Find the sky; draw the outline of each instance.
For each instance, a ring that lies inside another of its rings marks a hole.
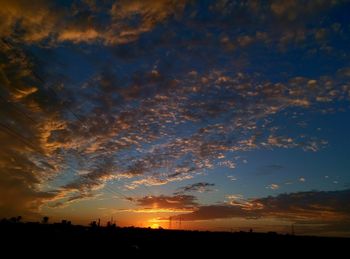
[[[25,221],[39,220],[46,215],[53,221],[68,219],[77,224],[86,224],[100,218],[103,224],[112,219],[120,226],[154,227],[225,231],[253,230],[290,233],[293,225],[296,234],[335,236],[350,236],[350,58],[350,0],[336,0],[202,1],[188,0],[102,0],[47,1],[0,0],[0,217],[22,216]]]

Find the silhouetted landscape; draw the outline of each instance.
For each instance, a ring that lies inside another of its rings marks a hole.
[[[208,252],[214,252],[226,254],[232,252],[233,249],[238,249],[241,253],[245,247],[250,247],[255,248],[248,253],[272,251],[275,249],[288,249],[292,252],[305,250],[310,251],[317,248],[322,250],[329,251],[334,250],[338,252],[345,248],[350,242],[350,238],[323,237],[309,236],[299,236],[288,234],[279,234],[275,232],[262,233],[248,232],[222,232],[200,231],[174,230],[128,227],[118,227],[114,224],[107,223],[107,226],[99,226],[97,222],[92,222],[90,226],[74,225],[69,221],[63,220],[59,223],[49,223],[43,217],[43,222],[20,222],[22,218],[18,217],[17,218],[3,219],[0,224],[0,229],[2,244],[6,244],[7,248],[12,246],[29,248],[28,252],[32,251],[35,252],[38,246],[53,249],[59,253],[72,250],[83,253],[97,252],[106,253],[110,251],[117,251],[121,253],[127,252],[129,254],[158,254],[162,252],[183,253],[183,252],[200,254]]]

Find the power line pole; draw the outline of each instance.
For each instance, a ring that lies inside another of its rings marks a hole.
[[[172,229],[172,217],[170,215],[169,220],[169,229]]]

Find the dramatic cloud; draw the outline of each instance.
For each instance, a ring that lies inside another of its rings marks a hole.
[[[207,205],[201,205],[197,203],[195,197],[190,195],[158,196],[148,196],[141,198],[130,200],[136,203],[139,208],[131,211],[138,212],[174,212],[184,210],[189,210],[189,213],[172,216],[174,220],[180,219],[186,221],[194,221],[219,219],[240,218],[255,220],[270,218],[285,222],[286,225],[293,224],[303,226],[307,229],[302,231],[315,231],[318,233],[325,233],[343,226],[342,233],[346,235],[350,233],[349,225],[350,221],[350,216],[349,198],[350,190],[343,190],[341,191],[332,191],[324,192],[320,191],[300,192],[285,194],[281,194],[277,196],[253,199],[244,199],[242,195],[231,195],[227,196],[228,202],[219,204]],[[159,220],[166,220],[169,218],[159,218]]]
[[[350,231],[349,225],[350,219],[350,199],[350,190],[344,190],[340,191],[336,191],[320,192],[316,191],[304,192],[285,194],[281,194],[275,197],[268,197],[249,200],[245,200],[241,197],[235,196],[229,203],[223,204],[199,206],[195,211],[187,214],[183,214],[173,217],[188,221],[203,220],[221,219],[228,218],[247,218],[251,219],[268,218],[275,218],[285,220],[299,224],[308,224],[316,226],[323,225],[324,231],[328,231],[334,225],[344,226],[342,230],[349,235]]]
[[[317,116],[347,111],[350,92],[348,55],[349,27],[341,18],[331,16],[332,11],[341,9],[346,1],[318,1],[301,5],[305,1],[270,1],[262,3],[255,1],[216,1],[208,3],[197,1],[148,0],[116,1],[75,1],[63,4],[58,1],[5,1],[0,1],[0,143],[0,216],[11,216],[25,212],[36,213],[45,205],[58,208],[85,199],[93,199],[99,192],[108,191],[125,200],[124,191],[137,191],[142,186],[162,186],[225,170],[226,180],[242,179],[231,172],[247,161],[239,156],[250,151],[262,150],[295,149],[314,152],[326,147],[328,142],[320,132],[308,125],[308,121]],[[193,196],[184,194],[190,192],[207,192],[215,184],[200,182],[178,188],[175,196],[155,196],[132,200],[144,210],[153,209],[155,203],[160,208],[175,210],[198,210],[189,215],[207,214],[207,218],[231,213],[249,217],[261,216],[267,205],[264,201],[250,201],[239,206],[218,204],[213,212],[211,206],[199,206]],[[284,168],[276,163],[257,170],[257,174],[270,176]],[[272,179],[260,187],[265,191],[266,184],[273,183],[268,187],[274,191],[280,186]],[[119,182],[118,189],[108,186],[108,182]],[[310,177],[299,177],[301,183]]]
[[[56,164],[58,161],[53,162],[46,149],[42,144],[40,139],[41,133],[40,126],[44,125],[54,117],[54,113],[48,112],[47,117],[40,120],[40,116],[44,114],[41,111],[46,105],[45,101],[34,98],[38,95],[37,88],[33,86],[38,83],[33,74],[28,60],[24,53],[8,44],[4,41],[0,41],[1,65],[1,74],[0,79],[1,83],[0,104],[1,108],[0,139],[1,144],[0,161],[0,215],[4,216],[23,215],[31,217],[37,214],[39,208],[46,202],[56,198],[60,193],[56,191],[47,191],[42,188],[42,184],[51,179],[60,171]],[[39,111],[34,115],[30,114],[33,109]]]
[[[14,36],[18,37],[26,43],[31,44],[31,43],[58,44],[62,42],[83,43],[103,43],[108,45],[123,44],[137,40],[141,34],[151,31],[155,26],[169,18],[181,15],[187,1],[185,0],[178,1],[166,0],[145,1],[139,0],[123,1],[106,1],[103,3],[95,3],[95,1],[74,1],[65,7],[61,6],[59,1],[49,1],[41,0],[30,3],[21,0],[15,1],[2,0],[0,13],[1,17],[0,36],[10,37]]]

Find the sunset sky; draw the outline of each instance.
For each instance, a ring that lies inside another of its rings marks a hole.
[[[288,0],[248,1],[142,0],[98,1],[0,0],[0,218],[22,215],[24,221],[40,220],[44,216],[49,216],[52,222],[68,219],[77,224],[86,224],[99,218],[104,224],[113,217],[117,225],[227,231],[244,230],[290,232],[293,224],[297,234],[350,236],[350,0]]]

